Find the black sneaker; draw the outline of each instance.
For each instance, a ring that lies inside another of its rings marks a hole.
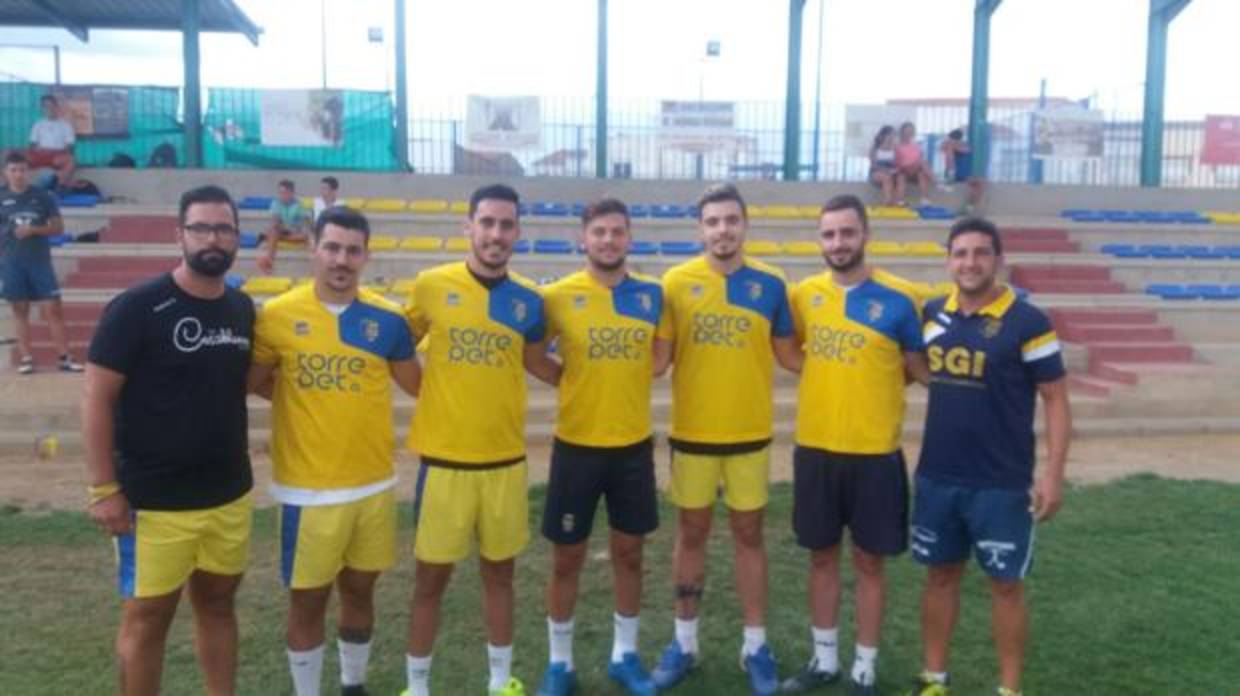
[[[840,679],[840,671],[829,672],[817,669],[817,660],[812,660],[797,673],[782,682],[779,689],[780,693],[805,693],[834,683]]]
[[[851,696],[878,696],[879,692],[876,683],[870,684],[861,684],[850,679]]]
[[[349,685],[347,686],[342,686],[341,692],[341,696],[368,696],[365,687],[362,685]]]

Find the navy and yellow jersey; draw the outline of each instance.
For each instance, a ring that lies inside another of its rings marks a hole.
[[[647,439],[652,433],[651,417],[652,345],[663,304],[663,292],[656,279],[632,273],[615,287],[603,286],[586,271],[579,271],[543,288],[549,339],[555,339],[564,367],[560,383],[556,436],[569,443],[593,447],[622,447]]]
[[[673,400],[671,438],[685,442],[708,445],[722,445],[757,442],[772,436],[772,391],[774,359],[771,338],[793,336],[787,288],[782,272],[774,267],[746,257],[743,266],[726,276],[714,270],[703,256],[670,268],[663,277],[664,308],[656,336],[674,342],[673,369]]]
[[[389,361],[411,360],[414,356],[413,336],[399,306],[366,289],[338,315],[328,310],[316,295],[311,284],[275,297],[263,306],[256,322],[253,362],[277,367],[272,406],[272,452],[276,485],[313,490],[355,488],[393,478],[394,435],[391,420],[391,384]]]
[[[1035,460],[1035,437],[1033,427],[1038,385],[1066,376],[1059,341],[1047,315],[1026,301],[1017,298],[1011,288],[1006,288],[994,302],[971,315],[960,314],[955,294],[932,301],[926,307],[924,333],[931,376],[927,416],[918,474],[946,483],[982,487],[1027,488],[1031,483]]]
[[[849,289],[836,285],[829,270],[798,282],[792,293],[792,311],[799,340],[805,355],[798,391],[796,444],[846,454],[886,454],[899,449],[905,410],[905,353],[923,351],[919,305],[913,284],[876,268],[865,281]]]
[[[426,338],[422,380],[408,445],[422,456],[467,464],[484,464],[520,458],[525,453],[526,382],[523,358],[525,344],[543,341],[545,331],[544,302],[531,281],[512,273],[490,289],[474,276],[464,262],[454,262],[423,271],[416,277],[406,313],[417,339]]]

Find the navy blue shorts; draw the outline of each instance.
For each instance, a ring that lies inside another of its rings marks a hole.
[[[797,445],[793,453],[794,484],[793,528],[799,545],[810,550],[825,550],[840,544],[844,528],[848,526],[854,544],[868,553],[887,556],[898,555],[908,547],[908,480],[902,451],[879,455],[843,454]]]
[[[0,261],[0,296],[10,302],[20,302],[41,301],[59,298],[60,292],[54,269],[50,263],[20,261],[10,257]]]
[[[1027,575],[1032,564],[1034,540],[1034,526],[1029,492],[1021,489],[977,488],[946,484],[918,476],[915,481],[911,548],[913,557],[925,566],[963,563],[972,552],[981,568],[994,579],[1010,581],[1021,580]]]
[[[619,532],[634,535],[646,535],[658,527],[657,493],[654,468],[653,438],[624,447],[590,447],[568,443],[556,438],[553,443],[550,472],[542,521],[542,534],[553,543],[567,545],[583,542],[590,536],[594,517],[600,497],[605,499],[610,527]]]

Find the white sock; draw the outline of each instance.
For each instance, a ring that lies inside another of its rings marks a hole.
[[[324,648],[323,644],[309,650],[301,651],[287,650],[288,661],[296,696],[318,696],[320,692],[321,673]]]
[[[339,657],[341,681],[342,686],[360,685],[364,684],[372,642],[358,643],[337,639]]]
[[[758,652],[766,643],[766,632],[764,626],[743,626],[743,645],[742,649],[745,656],[751,656]]]
[[[698,654],[698,620],[696,617],[692,619],[675,618],[675,636],[683,652],[689,654]]]
[[[948,676],[947,672],[932,672],[924,669],[920,676],[923,680],[939,684],[946,684]]]
[[[640,620],[638,615],[626,617],[616,613],[613,619],[613,644],[611,656],[611,662],[621,662],[625,653],[637,653],[637,642]]]
[[[851,674],[852,680],[859,685],[873,685],[876,679],[876,669],[877,647],[866,646],[858,644],[855,651],[855,658]]]
[[[574,621],[571,617],[565,622],[557,622],[548,617],[547,621],[549,642],[549,662],[555,663],[560,662],[566,664],[566,669],[571,672],[574,668],[572,648]]]
[[[500,647],[488,644],[487,648],[490,670],[490,676],[489,689],[496,690],[504,688],[510,680],[513,650],[512,645]]]
[[[811,627],[812,638],[814,649],[815,670],[822,672],[833,673],[839,671],[838,647],[838,628],[821,629],[816,627]]]
[[[410,696],[429,696],[429,675],[431,666],[432,656],[417,657],[406,654],[406,665],[407,683]]]

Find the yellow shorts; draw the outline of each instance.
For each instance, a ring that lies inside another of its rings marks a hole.
[[[195,570],[200,570],[221,575],[238,575],[244,572],[248,561],[252,522],[252,498],[249,492],[234,501],[212,508],[185,511],[137,510],[133,511],[134,527],[130,533],[113,537],[118,566],[119,590],[124,599],[155,597],[171,593],[182,587]]]
[[[455,563],[468,556],[476,537],[480,556],[491,561],[507,560],[519,554],[529,542],[527,463],[523,460],[516,464],[495,468],[477,470],[422,464],[419,471],[415,496],[415,558],[428,563]]]
[[[671,483],[670,498],[678,507],[686,509],[701,509],[715,504],[721,484],[725,503],[731,510],[748,511],[764,508],[768,501],[768,489],[770,450],[768,446],[758,451],[729,455],[695,454],[673,450],[671,461]]]
[[[281,572],[284,584],[291,589],[319,588],[332,584],[343,567],[366,572],[378,572],[391,568],[396,560],[397,518],[394,488],[390,488],[361,499],[345,503],[309,506],[281,505],[279,519]]]

